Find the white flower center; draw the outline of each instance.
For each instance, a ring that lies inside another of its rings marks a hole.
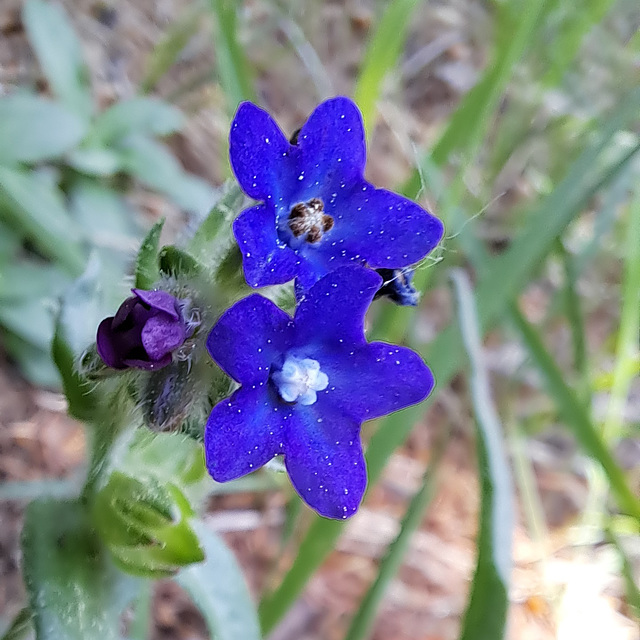
[[[315,403],[317,399],[317,392],[326,389],[328,385],[328,376],[320,370],[320,366],[318,362],[310,358],[300,359],[288,355],[281,370],[274,373],[272,378],[278,389],[280,396],[287,402],[298,402],[303,405],[310,405]]]

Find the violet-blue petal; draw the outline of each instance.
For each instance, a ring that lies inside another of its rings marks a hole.
[[[367,484],[366,466],[359,436],[359,423],[346,417],[329,404],[319,400],[314,405],[296,408],[288,421],[285,448],[285,464],[293,485],[300,497],[312,508],[325,517],[340,519],[346,519],[355,513],[362,500]]]
[[[112,368],[117,369],[125,368],[120,354],[114,339],[112,328],[114,317],[108,317],[100,322],[97,332],[96,345],[99,355],[106,365]]]
[[[265,384],[254,387],[246,386],[239,389],[214,407],[207,422],[204,435],[206,466],[213,479],[219,482],[232,480],[254,471],[265,464],[278,453],[282,453],[283,432],[288,422],[287,417],[291,412],[290,407],[271,400],[269,394],[273,395],[275,391],[267,389]]]
[[[382,281],[379,275],[373,271],[356,266],[347,266],[335,270],[317,282],[302,298],[295,313],[296,345],[321,342],[325,345],[335,344],[356,345],[365,343],[363,328],[365,314]]]
[[[360,111],[353,101],[346,97],[340,96],[323,101],[312,113],[298,134],[297,142],[301,153],[299,169],[304,172],[303,184],[319,181],[323,186],[327,196],[342,183],[349,183],[362,180],[366,159],[366,147],[364,127]]]
[[[182,344],[186,337],[186,328],[182,321],[174,320],[165,313],[163,312],[149,319],[142,330],[141,337],[144,348],[150,358],[155,361],[159,360]]]
[[[434,379],[431,371],[417,353],[407,348],[380,342],[374,342],[358,348],[327,351],[321,354],[320,367],[329,378],[329,385],[326,390],[319,393],[317,397],[325,403],[332,403],[343,412],[357,420],[363,421],[379,417],[407,407],[422,401],[430,394],[434,385]]]
[[[268,380],[271,364],[290,347],[292,336],[292,322],[290,317],[273,303],[260,295],[254,294],[236,303],[220,317],[207,338],[207,348],[211,356],[226,373],[241,384],[250,385]]]
[[[283,187],[283,181],[289,182],[288,174],[290,145],[274,120],[266,111],[249,102],[244,102],[239,105],[232,124],[230,134],[230,160],[235,176],[246,194],[257,200],[266,200],[270,197],[277,198],[280,194]]]
[[[260,287],[289,281],[295,277],[300,259],[291,248],[280,241],[277,235],[275,214],[272,209],[264,205],[257,205],[246,210],[234,221],[233,231],[243,257],[243,266],[246,282],[253,287]]]
[[[128,320],[130,324],[135,324],[135,321],[139,321],[144,322],[150,315],[149,310],[140,308],[141,306],[137,297],[133,296],[134,297],[127,298],[119,307],[112,319],[113,321],[111,327],[114,331],[119,328]],[[137,310],[135,318],[130,315]]]
[[[160,290],[152,290],[132,289],[133,293],[143,302],[148,305],[153,309],[163,312],[171,316],[174,320],[178,320],[179,314],[176,305],[176,298],[167,292]]]
[[[378,189],[363,181],[361,185],[352,192],[335,200],[335,213],[328,207],[328,213],[335,216],[335,225],[331,232],[331,240],[349,255],[362,255],[370,267],[401,268],[416,262],[428,254],[441,240],[444,230],[442,222],[414,202],[399,195],[383,189]]]

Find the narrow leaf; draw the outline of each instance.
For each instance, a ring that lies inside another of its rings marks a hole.
[[[232,116],[240,102],[246,100],[257,101],[254,91],[248,63],[241,45],[237,40],[238,4],[232,0],[209,0],[211,9],[214,15],[215,21],[214,43],[217,59],[217,68],[223,90],[227,100],[228,113]]]
[[[86,121],[91,117],[93,106],[88,70],[83,59],[81,45],[64,11],[60,5],[42,0],[28,0],[24,5],[22,16],[29,40],[35,51],[43,71],[53,91],[65,104],[69,109]]]
[[[530,354],[541,373],[549,394],[555,401],[566,425],[571,431],[585,453],[599,462],[609,481],[611,488],[622,510],[640,520],[640,502],[628,485],[624,474],[605,445],[591,421],[582,402],[578,399],[575,393],[567,384],[563,373],[558,367],[550,353],[546,349],[539,335],[524,317],[517,307],[513,304],[510,316]]]
[[[158,262],[159,243],[160,237],[165,220],[161,219],[160,221],[156,222],[147,234],[142,243],[137,256],[135,271],[135,284],[136,288],[145,289],[151,289],[156,282],[160,279],[160,272]]]
[[[491,397],[489,378],[482,352],[481,332],[475,303],[468,277],[462,270],[456,270],[453,275],[457,295],[460,330],[471,365],[471,389],[477,425],[478,466],[481,482],[481,509],[479,530],[476,546],[478,550],[477,565],[471,588],[471,593],[462,628],[461,640],[500,640],[505,637],[511,567],[512,563],[511,553],[514,522],[512,485],[500,422]]]
[[[33,628],[32,618],[33,618],[30,608],[26,607],[20,611],[3,635],[1,640],[24,640],[32,634]]]
[[[192,526],[198,535],[206,556],[205,561],[183,569],[174,580],[188,592],[204,617],[212,637],[218,640],[257,640],[261,638],[257,616],[246,584],[240,568],[231,552],[218,537],[209,530],[204,523],[195,521]]]
[[[393,0],[386,4],[385,10],[370,39],[361,70],[355,88],[354,97],[362,113],[366,130],[370,136],[374,129],[376,112],[376,104],[382,88],[382,84],[386,76],[395,66],[399,57],[406,38],[408,28],[414,11],[420,3],[420,0]]]

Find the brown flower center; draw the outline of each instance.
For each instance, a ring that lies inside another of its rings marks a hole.
[[[323,236],[327,232],[333,228],[334,222],[332,217],[324,213],[324,206],[322,201],[318,198],[313,198],[305,203],[298,203],[292,207],[288,221],[289,227],[296,238],[306,234],[306,241],[313,244],[318,242]]]

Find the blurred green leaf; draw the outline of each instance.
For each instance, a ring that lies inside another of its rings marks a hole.
[[[45,256],[55,259],[72,275],[78,275],[83,271],[85,260],[84,255],[79,243],[79,233],[66,208],[63,195],[57,186],[43,176],[37,173],[0,167],[0,216],[8,220],[11,225],[25,233]]]
[[[257,101],[253,87],[253,83],[248,62],[241,45],[236,38],[239,31],[237,24],[238,20],[237,14],[239,5],[233,0],[208,0],[215,19],[214,46],[217,59],[217,68],[223,90],[226,97],[229,115],[233,114],[241,102],[247,100],[255,102]]]
[[[595,194],[622,172],[640,149],[636,147],[615,158],[611,158],[612,140],[618,131],[636,118],[640,107],[640,89],[631,92],[602,126],[598,137],[573,164],[554,192],[544,199],[529,213],[527,226],[504,253],[489,261],[480,279],[477,290],[481,328],[485,332],[506,312],[509,304],[521,290],[552,248],[554,240],[584,208]],[[264,599],[260,606],[261,621],[264,633],[272,630],[299,595],[307,581],[333,548],[342,530],[342,523],[317,517],[313,522],[299,547],[296,559],[278,588]],[[388,416],[374,434],[367,449],[367,460],[370,488],[375,484],[392,452],[404,441],[413,425],[436,395],[426,402]],[[461,346],[461,337],[458,328],[449,326],[428,345],[413,345],[426,359],[436,376],[438,387],[446,385],[462,366],[464,356]],[[608,164],[603,160],[608,151]]]
[[[17,302],[23,299],[32,298],[46,298],[55,299],[71,281],[68,276],[53,265],[41,261],[21,259],[2,266],[0,273],[0,304],[5,304],[9,302]]]
[[[524,317],[514,304],[511,309],[511,318],[531,356],[542,375],[548,392],[555,401],[559,411],[566,425],[571,431],[585,453],[599,462],[609,481],[610,487],[621,509],[640,520],[640,501],[629,487],[624,475],[593,425],[583,404],[565,381],[565,377],[545,347],[537,332]]]
[[[37,162],[61,156],[80,142],[85,132],[85,126],[77,116],[52,101],[29,95],[17,94],[0,98],[0,164],[13,165],[23,162],[28,163]]]
[[[61,383],[58,371],[53,362],[50,355],[50,348],[38,347],[27,342],[10,332],[0,332],[3,347],[6,352],[17,364],[24,377],[35,386],[57,390],[61,389]]]
[[[84,62],[81,45],[66,14],[60,5],[42,0],[27,0],[23,7],[22,16],[29,40],[35,51],[42,69],[53,91],[71,111],[87,122],[93,111],[93,104],[88,70]]]
[[[33,616],[29,607],[26,607],[21,610],[10,624],[9,628],[4,633],[1,640],[24,640],[32,635],[33,629]]]
[[[154,224],[145,237],[137,254],[135,270],[135,284],[136,288],[145,289],[150,289],[160,280],[160,274],[158,262],[159,240],[165,222],[164,218]]]
[[[141,230],[137,219],[137,212],[126,200],[122,194],[101,184],[94,180],[87,178],[79,178],[74,180],[69,191],[70,206],[73,217],[83,230],[84,234],[94,246],[125,254],[129,254],[137,248],[141,234]]]
[[[7,304],[0,304],[0,322],[3,326],[28,343],[42,350],[48,350],[53,335],[54,315],[53,300],[48,300],[41,298],[28,298],[20,301]]]
[[[168,149],[158,142],[141,135],[136,135],[128,138],[122,149],[124,170],[130,173],[146,186],[169,196],[181,207],[189,211],[200,214],[208,210],[215,198],[215,191],[203,180],[185,172]]]
[[[122,169],[123,161],[121,153],[117,150],[113,148],[89,147],[85,147],[75,149],[69,153],[66,159],[67,164],[75,169],[79,172],[91,176],[101,176],[106,177],[115,175]]]
[[[395,67],[407,36],[407,32],[414,10],[420,5],[420,0],[393,0],[386,3],[386,7],[382,16],[369,40],[367,51],[357,80],[354,92],[354,98],[362,113],[368,138],[373,133],[376,113],[376,104],[380,94],[385,76]]]
[[[136,594],[138,582],[115,568],[102,547],[82,505],[75,501],[37,500],[27,507],[22,537],[22,552],[25,581],[38,640],[85,640],[89,639],[120,640],[120,615]]]
[[[508,594],[511,577],[512,560],[511,553],[514,527],[513,494],[511,476],[503,443],[503,434],[500,422],[491,397],[490,382],[482,351],[481,333],[474,297],[468,277],[464,271],[456,270],[453,275],[457,298],[460,330],[471,366],[471,391],[477,426],[476,444],[478,457],[478,466],[481,483],[481,508],[479,530],[476,543],[478,552],[476,569],[460,636],[462,640],[501,640],[505,637],[508,606]]]
[[[93,388],[93,383],[85,380],[79,375],[77,366],[81,355],[95,340],[95,332],[102,317],[102,302],[99,289],[100,263],[95,255],[89,261],[85,273],[73,283],[62,298],[55,324],[55,330],[51,346],[52,357],[61,375],[64,392],[67,398],[69,414],[79,420],[90,421],[94,416],[96,404],[96,392]]]
[[[176,107],[156,98],[144,97],[137,97],[117,102],[99,115],[95,120],[90,135],[91,144],[108,145],[119,139],[124,138],[132,134],[139,134],[155,136],[165,136],[176,132],[184,126],[185,119],[181,111]]]
[[[190,596],[204,617],[212,637],[218,640],[260,640],[261,636],[256,612],[241,570],[232,553],[218,537],[201,522],[195,521],[193,526],[205,551],[205,561],[186,568],[179,572],[175,580]]]

